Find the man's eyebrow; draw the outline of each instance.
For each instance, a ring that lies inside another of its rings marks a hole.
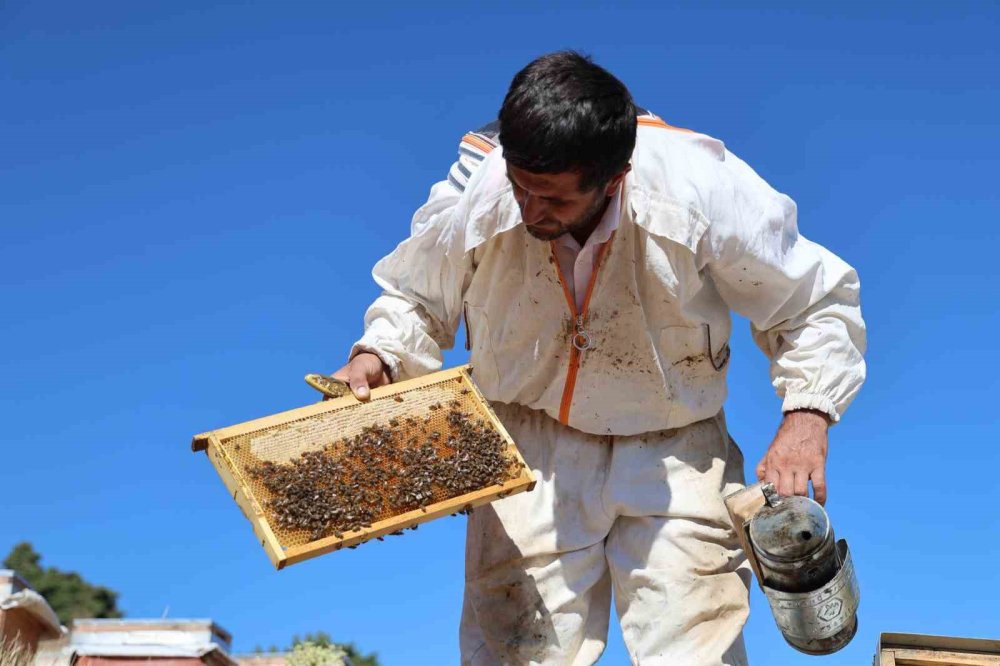
[[[523,185],[519,184],[514,178],[508,167],[505,171],[506,176],[512,185],[522,190],[526,189]],[[550,201],[554,203],[564,203],[566,200],[560,197],[554,196],[537,195],[539,198]]]

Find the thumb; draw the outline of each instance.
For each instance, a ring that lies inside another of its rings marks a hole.
[[[356,359],[350,363],[348,370],[348,378],[350,387],[356,398],[362,401],[367,401],[370,397],[370,389],[368,379],[368,374],[363,359]]]
[[[766,474],[765,459],[761,459],[756,468],[756,474],[759,481],[763,481]]]

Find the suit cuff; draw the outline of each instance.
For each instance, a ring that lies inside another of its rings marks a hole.
[[[791,411],[807,409],[816,410],[827,414],[831,420],[831,424],[839,422],[840,416],[834,402],[829,398],[823,395],[803,393],[787,394],[783,400],[782,411],[786,413]]]

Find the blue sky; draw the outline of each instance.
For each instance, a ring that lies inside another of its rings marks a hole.
[[[29,539],[51,564],[117,589],[129,617],[211,617],[234,634],[237,651],[288,642],[293,634],[321,630],[379,652],[385,665],[456,663],[465,518],[446,518],[400,538],[321,558],[275,573],[207,460],[189,452],[190,435],[315,401],[301,375],[338,368],[360,329],[363,310],[376,294],[369,268],[406,235],[411,213],[447,171],[462,133],[493,118],[512,75],[533,57],[564,46],[584,50],[626,82],[637,100],[672,123],[717,136],[799,205],[801,231],[858,267],[870,340],[868,385],[831,437],[829,508],[836,530],[851,542],[863,594],[858,638],[823,664],[868,664],[882,630],[1000,637],[1000,533],[997,436],[998,227],[1000,8],[995,2],[689,3],[509,3],[45,2],[7,0],[0,5],[0,403],[4,423],[0,469],[0,554]],[[737,322],[730,375],[729,423],[752,471],[777,426],[779,405],[744,322]],[[751,659],[757,665],[811,663],[784,645],[757,591],[746,635]],[[628,663],[616,628],[601,664]]]

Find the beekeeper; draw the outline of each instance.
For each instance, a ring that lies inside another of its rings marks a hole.
[[[728,435],[723,413],[732,309],[751,320],[755,340],[768,357],[784,418],[756,472],[786,494],[826,496],[827,427],[839,420],[863,383],[865,334],[856,273],[846,262],[798,234],[794,201],[777,192],[715,138],[671,126],[635,106],[626,87],[608,72],[577,53],[559,52],[536,59],[514,77],[495,124],[462,139],[459,160],[414,216],[410,236],[373,268],[383,292],[366,313],[365,333],[338,374],[365,400],[370,387],[439,370],[464,315],[475,380],[520,448],[538,481],[535,489],[480,508],[469,517],[460,646],[463,664],[592,664],[605,647],[612,595],[633,664],[691,666],[747,663],[741,632],[747,618],[749,574],[726,515],[722,497],[743,485],[743,455]]]

